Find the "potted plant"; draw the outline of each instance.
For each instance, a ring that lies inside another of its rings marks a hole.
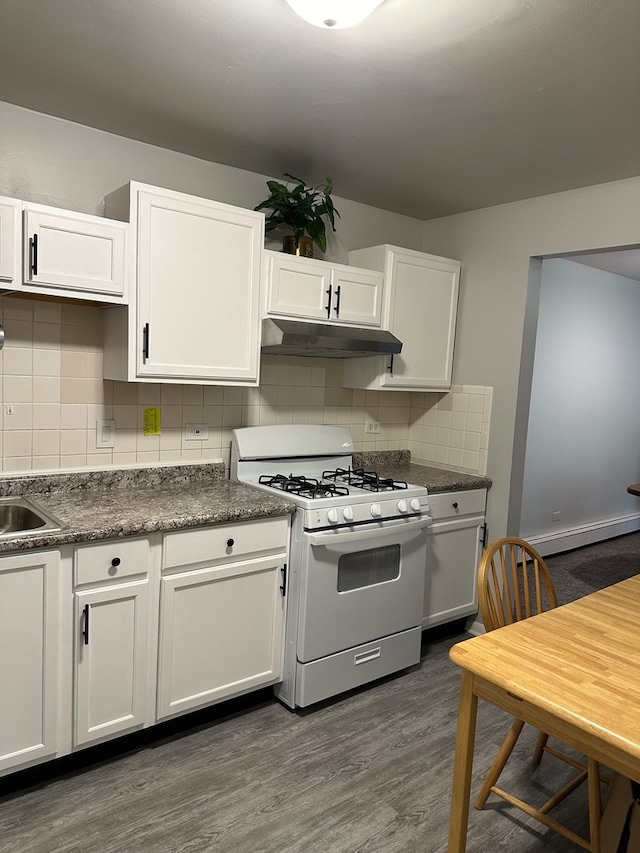
[[[327,243],[325,217],[335,232],[335,216],[340,216],[333,204],[331,197],[333,186],[332,180],[328,177],[325,183],[311,188],[304,181],[289,174],[284,174],[289,180],[286,185],[276,181],[266,181],[271,195],[253,209],[258,210],[272,210],[265,219],[266,232],[271,231],[282,226],[292,233],[283,238],[283,251],[312,258],[314,242],[324,254]],[[291,187],[291,181],[296,183]]]

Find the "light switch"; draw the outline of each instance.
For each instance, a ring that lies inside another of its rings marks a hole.
[[[115,420],[96,420],[96,448],[114,448],[115,444]]]

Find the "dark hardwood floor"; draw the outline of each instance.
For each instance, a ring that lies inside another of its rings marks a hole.
[[[446,848],[460,672],[448,660],[448,648],[466,635],[429,637],[420,667],[304,713],[292,713],[263,692],[257,704],[229,713],[239,705],[217,706],[217,718],[192,717],[189,731],[158,730],[163,738],[136,745],[130,738],[123,743],[130,751],[112,758],[114,744],[90,754],[97,761],[82,768],[60,762],[52,768],[64,774],[48,778],[31,773],[4,779],[0,804],[0,851],[6,853],[306,853],[444,853]],[[579,849],[495,798],[484,812],[471,811],[468,853],[570,851]],[[567,771],[562,763],[546,755],[539,769],[530,764],[536,732],[526,730],[507,769],[509,781],[522,794],[543,800],[550,787],[556,787]],[[483,704],[479,711],[474,791],[509,725],[507,715]],[[586,830],[586,790],[584,786],[564,803],[557,814],[582,833]]]

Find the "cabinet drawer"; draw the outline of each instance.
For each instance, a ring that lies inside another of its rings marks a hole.
[[[465,515],[478,514],[484,514],[486,502],[486,489],[481,489],[448,492],[429,496],[430,513],[434,521],[445,518],[453,518]]]
[[[149,546],[148,539],[134,539],[112,540],[101,543],[95,543],[79,546],[75,549],[74,568],[74,582],[76,586],[93,583],[116,580],[134,575],[144,574],[148,573],[148,560]]]
[[[230,562],[252,556],[272,554],[285,551],[288,547],[289,525],[289,516],[284,516],[190,530],[173,532],[165,535],[163,550],[163,569],[170,569],[197,563],[213,563],[220,560]]]

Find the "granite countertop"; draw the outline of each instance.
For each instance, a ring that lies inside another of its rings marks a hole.
[[[0,538],[0,553],[23,551],[39,548],[55,548],[65,544],[147,534],[157,531],[165,531],[284,515],[294,511],[294,504],[286,499],[272,496],[260,490],[224,479],[224,466],[221,462],[199,465],[184,465],[142,469],[127,469],[85,473],[4,477],[0,479],[0,493],[2,497],[28,496],[44,509],[66,524],[65,529]]]
[[[410,452],[405,450],[397,451],[375,451],[354,454],[354,466],[376,470],[380,476],[403,480],[415,485],[426,486],[430,494],[442,492],[476,489],[489,489],[492,484],[491,479],[485,476],[458,472],[453,470],[435,467],[411,461]]]
[[[225,479],[224,465],[220,463],[198,464],[84,472],[6,476],[0,478],[0,498],[27,496],[64,523],[63,529],[0,537],[0,553],[24,551],[40,548],[56,548],[64,544],[148,534],[157,531],[165,531],[284,515],[294,512],[296,506],[284,497],[273,496],[261,490]],[[354,466],[377,470],[380,475],[426,486],[431,493],[491,487],[489,478],[411,462],[409,451],[377,451],[354,454]]]

